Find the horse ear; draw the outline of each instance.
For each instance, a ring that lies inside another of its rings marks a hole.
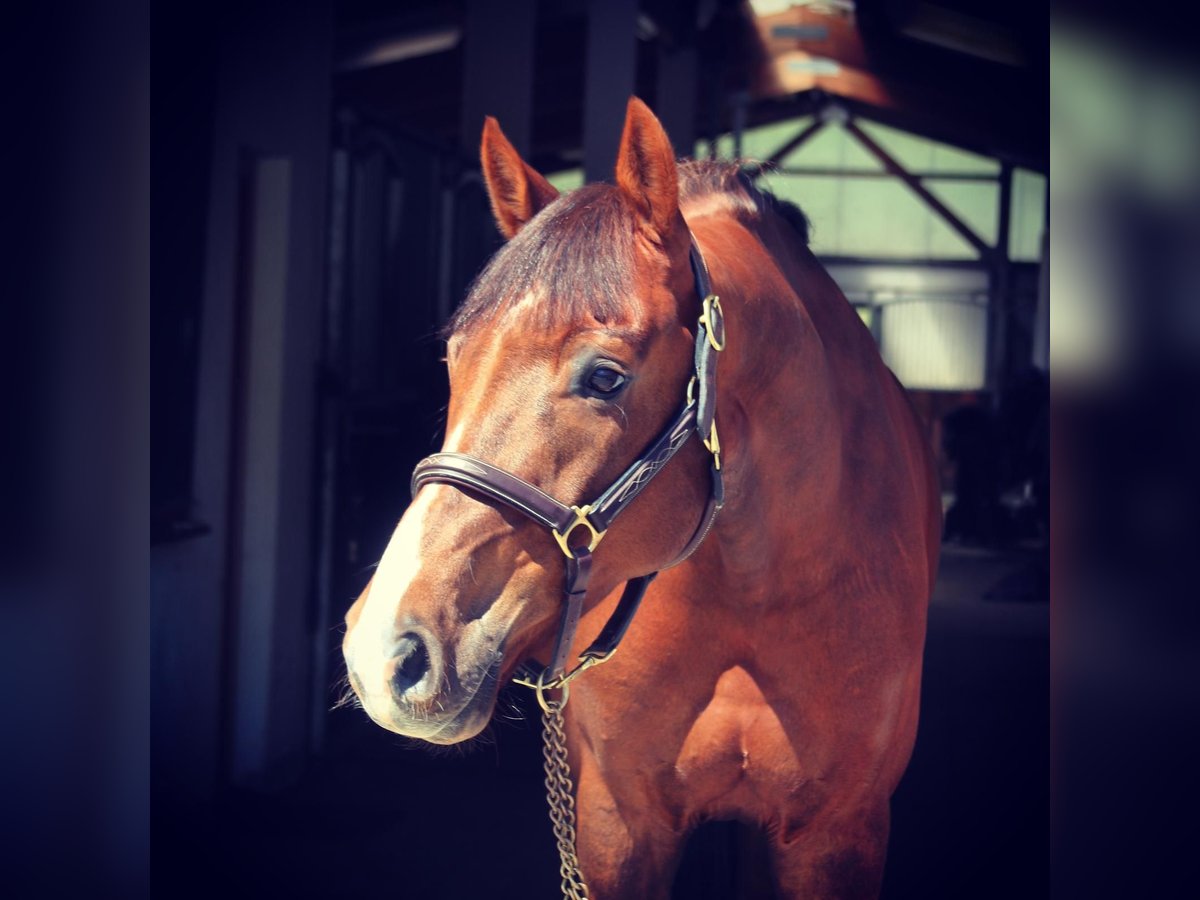
[[[481,142],[481,162],[490,202],[499,229],[507,239],[514,237],[526,223],[558,197],[558,192],[545,178],[524,162],[517,151],[503,133],[496,119],[490,116],[485,119]]]
[[[616,165],[616,183],[648,221],[659,236],[664,237],[669,233],[678,215],[678,177],[673,147],[662,125],[645,103],[636,97],[630,97],[627,108],[627,113]]]

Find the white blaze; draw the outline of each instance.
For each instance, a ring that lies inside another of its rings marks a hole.
[[[395,530],[377,567],[365,605],[350,641],[350,651],[355,671],[365,687],[372,692],[385,690],[383,670],[394,654],[394,644],[399,635],[396,623],[400,602],[421,570],[421,544],[427,530],[427,520],[430,509],[440,492],[450,489],[443,485],[431,484],[424,487],[409,506]],[[461,423],[446,439],[443,450],[452,451],[457,448],[463,429]]]
[[[464,429],[461,423],[447,436],[442,449],[443,452],[460,452],[459,445]]]
[[[390,704],[390,695],[385,668],[395,653],[395,643],[399,635],[397,621],[399,604],[420,572],[422,539],[426,532],[428,514],[443,485],[428,485],[420,491],[394,531],[376,570],[362,613],[349,638],[349,654],[351,666],[369,695],[379,694]]]

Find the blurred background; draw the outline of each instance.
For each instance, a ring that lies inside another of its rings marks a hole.
[[[515,689],[512,715],[465,752],[437,755],[381,730],[356,709],[333,709],[342,675],[341,618],[366,581],[407,501],[412,464],[439,446],[447,388],[437,333],[499,242],[481,181],[476,150],[484,115],[495,115],[522,155],[562,190],[610,177],[628,96],[640,95],[664,122],[679,155],[766,162],[760,183],[804,209],[812,224],[812,246],[855,307],[917,408],[938,461],[947,521],[941,575],[931,608],[921,724],[914,760],[895,798],[885,897],[1043,897],[1049,887],[1050,35],[1044,6],[964,0],[505,0],[334,0],[286,3],[246,0],[195,7],[158,3],[152,8],[152,316],[150,593],[154,890],[160,896],[287,896],[554,897],[556,862],[542,789],[536,709]],[[675,884],[678,897],[770,897],[755,835],[728,824],[698,832]],[[1078,302],[1054,327],[1077,371],[1113,358],[1123,330]],[[1091,86],[1111,57],[1088,56],[1093,45],[1056,34],[1069,81]],[[1083,148],[1099,148],[1108,111],[1071,98]],[[1090,264],[1072,287],[1106,282]],[[1160,128],[1186,115],[1158,109]]]

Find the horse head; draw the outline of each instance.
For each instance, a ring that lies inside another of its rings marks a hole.
[[[484,460],[567,504],[583,504],[615,481],[670,421],[688,389],[700,303],[689,263],[690,235],[681,214],[674,151],[659,122],[640,100],[630,99],[612,185],[594,183],[563,197],[520,157],[493,119],[486,120],[481,143],[482,166],[495,220],[508,241],[482,272],[448,328],[447,361],[451,393],[443,452]],[[490,719],[499,687],[530,656],[545,657],[558,629],[567,559],[547,528],[482,493],[447,484],[424,484],[401,519],[369,584],[347,614],[344,652],[352,686],[371,718],[389,730],[437,743],[455,743],[476,735]],[[596,603],[620,583],[671,564],[694,536],[709,493],[709,460],[700,441],[689,441],[597,545],[585,607]],[[572,543],[596,538],[579,527],[568,535]]]

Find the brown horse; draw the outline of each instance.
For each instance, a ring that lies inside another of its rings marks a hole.
[[[604,490],[657,438],[690,391],[702,307],[688,251],[694,235],[726,318],[715,401],[726,501],[707,537],[697,531],[713,491],[714,457],[701,439],[684,441],[595,547],[574,654],[596,637],[617,605],[620,584],[660,569],[614,658],[572,682],[566,729],[578,808],[577,856],[594,898],[665,897],[689,832],[708,819],[761,824],[769,839],[775,879],[784,897],[869,897],[879,892],[889,828],[889,800],[910,758],[915,737],[927,605],[937,566],[941,512],[930,455],[902,390],[883,363],[866,328],[807,247],[800,217],[741,177],[735,163],[676,162],[667,136],[650,110],[634,98],[629,105],[613,185],[592,184],[563,197],[519,157],[493,120],[486,122],[480,153],[497,225],[510,240],[482,273],[448,330],[450,392],[445,458],[484,461],[553,497],[581,504]],[[348,614],[344,649],[352,684],[369,715],[384,728],[437,743],[458,743],[478,733],[490,718],[498,690],[528,658],[550,659],[562,622],[564,553],[584,555],[592,523],[557,546],[546,528],[507,499],[464,488],[460,483],[421,483],[370,583]],[[670,568],[693,538],[702,539],[693,556]]]

